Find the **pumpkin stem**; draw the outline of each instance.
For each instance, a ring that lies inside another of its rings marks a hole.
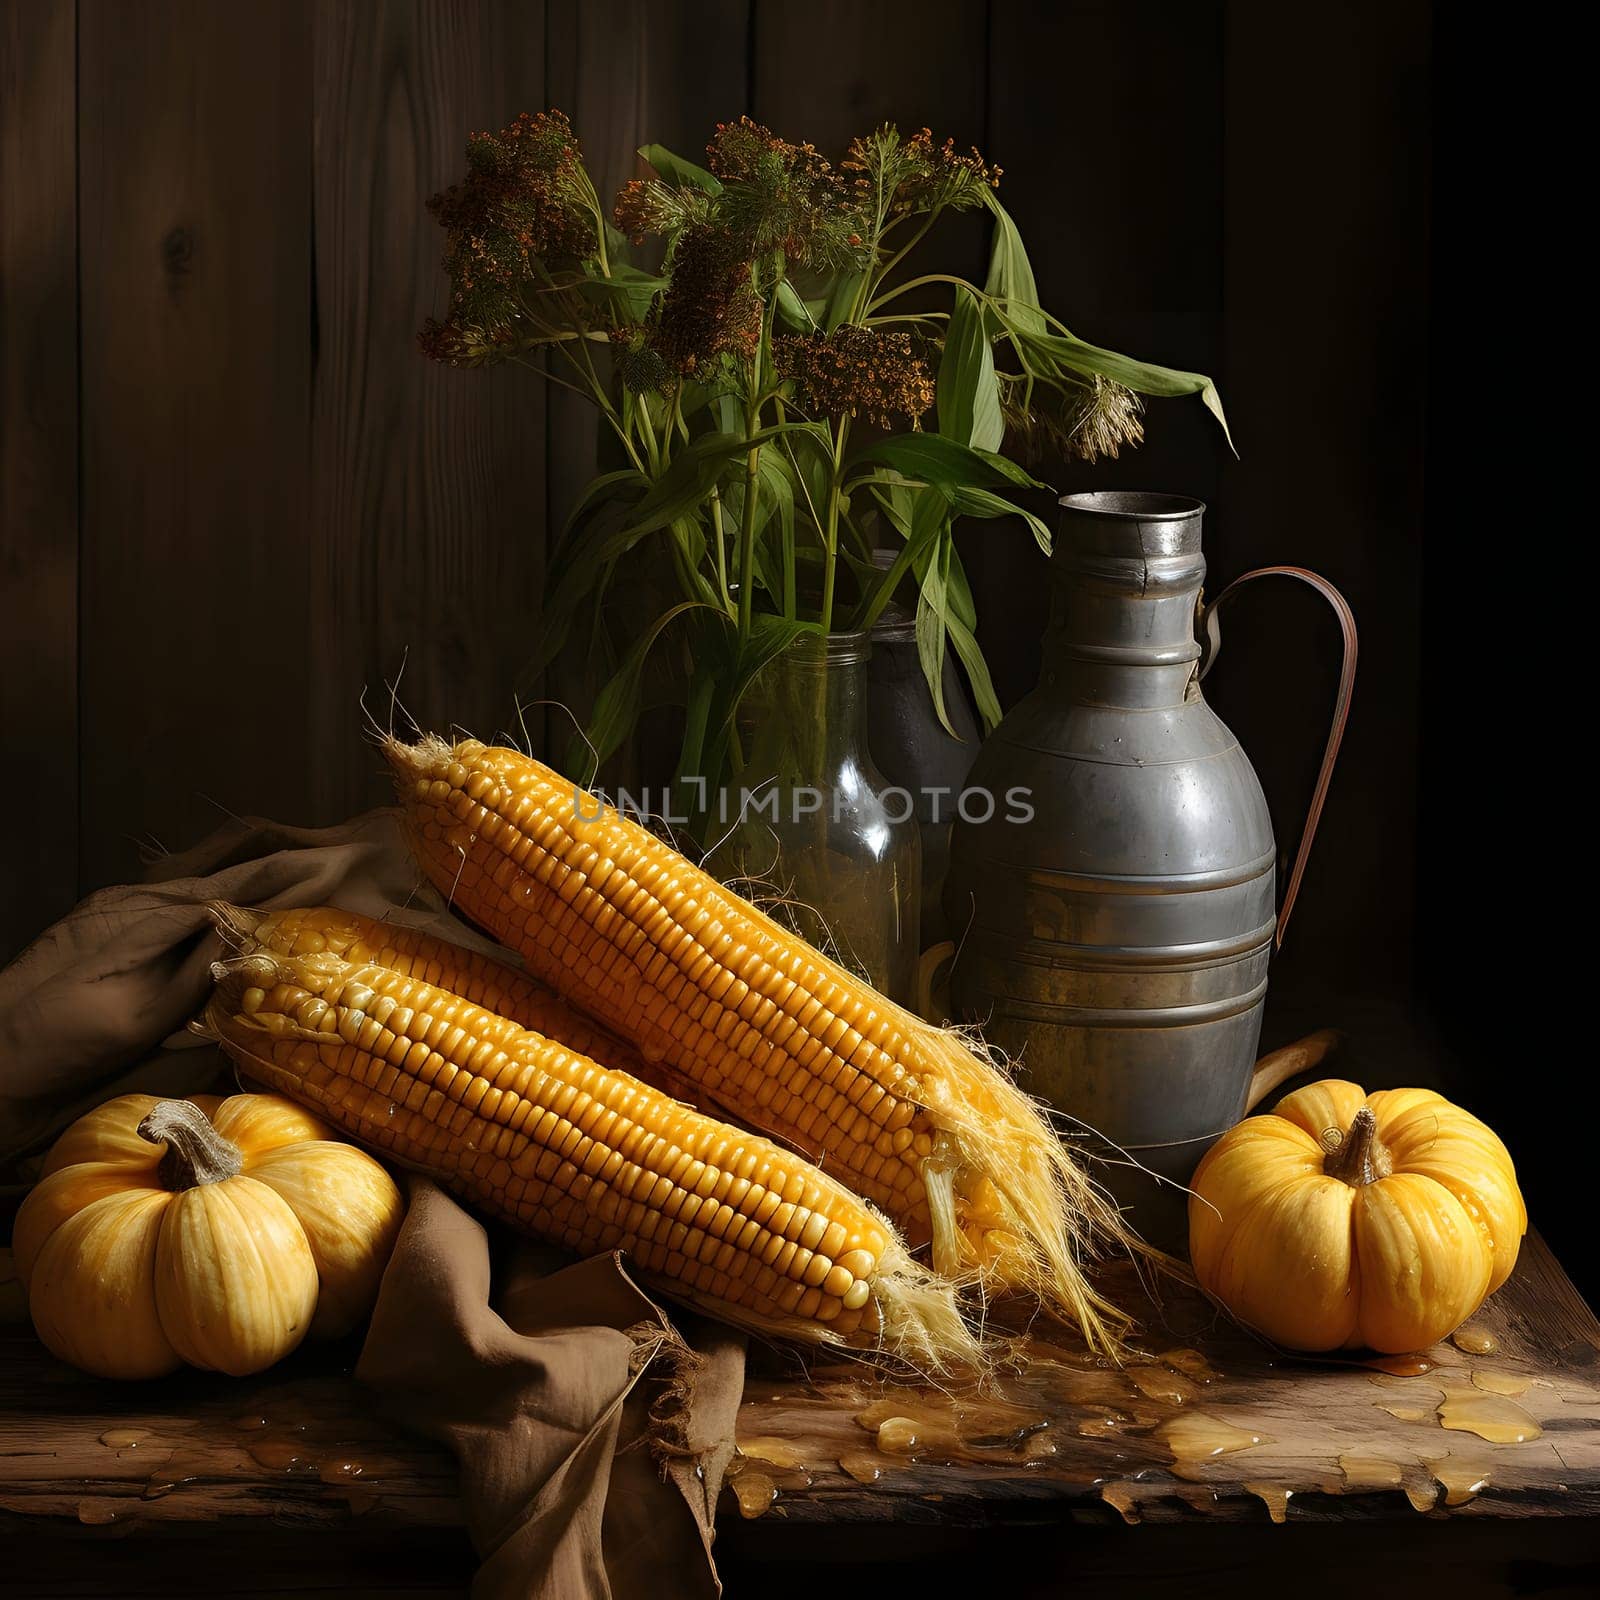
[[[1388,1150],[1378,1141],[1376,1117],[1369,1107],[1363,1106],[1356,1112],[1349,1129],[1324,1161],[1324,1174],[1340,1179],[1353,1187],[1360,1187],[1387,1176],[1393,1170]]]
[[[205,1184],[223,1181],[238,1175],[244,1166],[240,1149],[218,1133],[200,1107],[186,1100],[161,1100],[138,1125],[137,1133],[147,1141],[168,1145],[157,1170],[161,1183],[170,1192],[180,1192]]]

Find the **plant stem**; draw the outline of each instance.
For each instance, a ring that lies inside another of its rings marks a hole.
[[[875,273],[872,293],[881,286],[888,275],[916,246],[925,236],[941,213],[942,208],[937,208],[929,212],[925,221]]]
[[[823,586],[820,618],[823,635],[831,632],[837,566],[839,513],[842,485],[842,460],[849,429],[849,413],[839,416],[836,424],[831,474],[824,533],[824,561]]]
[[[753,610],[755,525],[758,503],[760,445],[752,444],[747,454],[745,490],[740,545],[738,614],[741,639],[748,639],[751,630]],[[754,404],[746,411],[747,438],[752,438],[757,431],[758,419]]]
[[[720,594],[731,617],[735,610],[728,588],[723,510],[719,489],[713,484],[710,494],[710,508],[714,534],[714,545],[717,581]]]
[[[601,412],[623,446],[632,464],[643,474],[651,476],[628,431],[605,393],[586,348],[580,343],[584,361],[579,361],[564,344],[553,345],[584,381],[585,388],[577,392],[584,393]]]
[[[897,552],[894,561],[884,574],[881,580],[866,598],[861,610],[853,620],[852,627],[862,631],[870,630],[875,624],[911,565],[914,548],[909,536]]]
[[[934,273],[908,280],[879,295],[867,305],[866,311],[868,315],[902,295],[916,288],[931,284],[943,284],[967,289],[982,303],[989,303],[994,298],[966,280],[951,275]]]
[[[634,400],[633,410],[639,419],[639,430],[644,441],[650,465],[650,469],[652,477],[660,477],[662,469],[662,457],[648,409],[648,395],[640,394]]]
[[[182,1192],[201,1185],[225,1181],[241,1173],[243,1165],[240,1149],[218,1133],[200,1107],[186,1100],[160,1100],[136,1128],[140,1137],[154,1144],[165,1143],[167,1147],[156,1172],[163,1187],[172,1193]]]
[[[1376,1118],[1370,1107],[1363,1105],[1355,1114],[1350,1127],[1337,1147],[1326,1156],[1323,1169],[1325,1174],[1358,1188],[1390,1175],[1393,1169],[1392,1158],[1377,1136]]]
[[[745,493],[741,534],[739,584],[739,630],[742,643],[749,639],[753,617],[755,527],[759,504],[760,446],[753,443],[747,454]],[[746,409],[746,437],[753,440],[760,427],[764,375],[771,367],[771,339],[779,285],[783,279],[784,264],[781,252],[774,252],[774,275],[766,292],[759,340],[750,375],[750,389]],[[758,268],[753,276],[760,292],[760,277]]]

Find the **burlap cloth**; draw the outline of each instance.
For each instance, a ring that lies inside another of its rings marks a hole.
[[[391,1417],[449,1445],[459,1459],[466,1526],[483,1560],[472,1592],[482,1600],[709,1597],[721,1593],[710,1552],[714,1507],[732,1447],[744,1365],[744,1340],[720,1325],[673,1310],[672,1318],[637,1286],[615,1253],[579,1262],[496,1230],[493,1272],[488,1231],[429,1180],[409,1176],[410,1207],[356,1370]],[[186,855],[162,860],[141,885],[101,890],[48,930],[0,975],[0,1155],[12,1169],[77,1114],[120,1092],[192,1093],[228,1069],[215,1048],[182,1031],[204,1000],[219,945],[202,908],[210,898],[263,907],[327,904],[419,925],[465,945],[490,946],[445,912],[408,859],[394,813],[378,810],[332,830],[299,830],[251,819],[232,824]]]

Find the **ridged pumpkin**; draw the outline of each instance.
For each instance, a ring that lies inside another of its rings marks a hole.
[[[1328,1079],[1289,1094],[1270,1114],[1251,1117],[1228,1132],[1209,1151],[1190,1182],[1190,1254],[1198,1282],[1240,1321],[1283,1347],[1307,1351],[1359,1348],[1394,1354],[1424,1349],[1453,1332],[1508,1278],[1528,1222],[1512,1161],[1501,1140],[1480,1120],[1428,1089],[1393,1089],[1367,1094],[1354,1083]]]
[[[400,1225],[404,1203],[391,1177],[371,1156],[331,1139],[327,1125],[280,1096],[255,1094],[178,1100],[122,1095],[80,1118],[61,1135],[16,1219],[12,1247],[37,1333],[55,1355],[88,1372],[109,1378],[153,1378],[187,1364],[243,1376],[287,1356],[309,1333],[332,1337],[352,1329],[370,1308]]]

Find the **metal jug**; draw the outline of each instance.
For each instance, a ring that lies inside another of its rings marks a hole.
[[[1017,1064],[1027,1088],[1120,1151],[1105,1180],[1147,1237],[1171,1239],[1179,1230],[1181,1190],[1205,1149],[1243,1114],[1255,1063],[1275,930],[1280,938],[1326,791],[1353,682],[1355,638],[1348,607],[1327,582],[1301,569],[1262,569],[1310,581],[1336,605],[1346,637],[1345,673],[1318,789],[1282,913],[1275,912],[1275,846],[1268,807],[1249,759],[1203,697],[1197,621],[1217,645],[1215,606],[1202,611],[1201,501],[1170,495],[1122,492],[1066,495],[1051,567],[1053,593],[1040,682],[1003,720],[972,767],[968,792],[986,797],[965,807],[954,828],[944,904],[957,951],[950,981],[950,1003]],[[1171,1181],[1163,1192],[1140,1168]]]

